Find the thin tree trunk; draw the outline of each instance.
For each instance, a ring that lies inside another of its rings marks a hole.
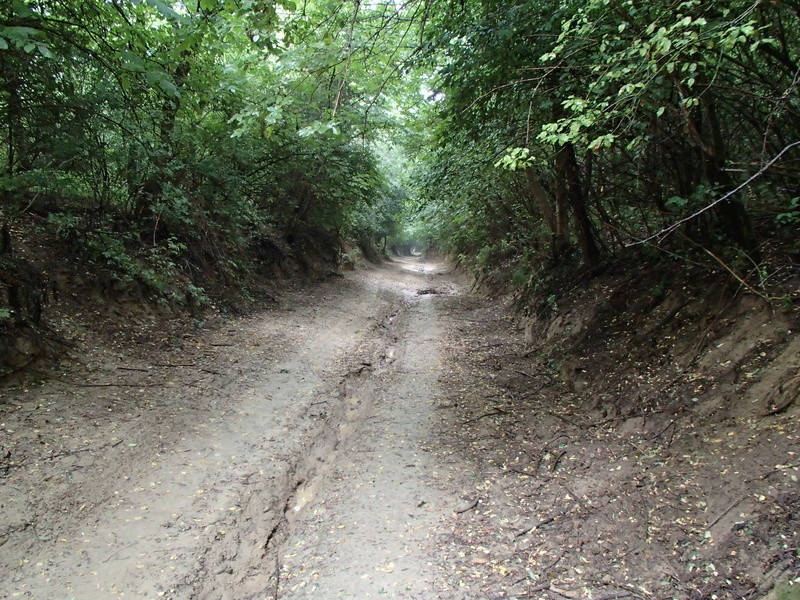
[[[703,103],[706,109],[707,117],[712,135],[713,145],[701,144],[705,166],[706,176],[711,184],[727,189],[732,189],[734,185],[730,176],[723,168],[726,151],[713,97],[706,94]],[[757,258],[757,243],[752,228],[749,216],[744,205],[739,199],[730,198],[720,203],[718,211],[722,220],[726,235],[754,258]]]
[[[594,235],[589,217],[586,208],[586,202],[574,147],[570,142],[560,147],[557,152],[556,161],[557,180],[564,189],[571,208],[575,224],[576,233],[581,251],[583,262],[588,266],[592,267],[599,264],[600,254]]]
[[[525,171],[531,196],[540,215],[545,222],[552,235],[552,249],[555,257],[568,248],[569,244],[568,233],[568,216],[564,206],[564,202],[559,199],[557,188],[555,202],[557,211],[553,212],[553,200],[544,188],[532,169],[528,167]]]

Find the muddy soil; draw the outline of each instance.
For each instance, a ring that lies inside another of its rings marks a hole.
[[[45,599],[168,598],[176,599],[487,598],[686,598],[797,597],[800,496],[798,491],[797,337],[786,334],[788,323],[753,306],[725,312],[725,324],[686,318],[684,333],[693,340],[691,364],[676,350],[661,363],[675,370],[664,380],[612,352],[633,356],[643,340],[620,331],[642,332],[644,320],[605,330],[592,320],[592,301],[561,309],[571,328],[558,324],[558,315],[527,324],[514,322],[505,303],[472,296],[441,264],[409,259],[286,292],[274,310],[136,349],[90,347],[43,381],[4,386],[0,406],[0,597]],[[600,349],[603,332],[616,335],[618,347]],[[670,323],[693,306],[682,299]],[[663,321],[658,309],[643,312],[645,320]]]

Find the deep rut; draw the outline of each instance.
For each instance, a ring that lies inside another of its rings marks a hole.
[[[365,348],[360,349],[349,368],[336,384],[322,390],[309,402],[302,420],[313,424],[305,436],[304,445],[296,450],[294,463],[288,466],[280,482],[271,481],[269,486],[257,488],[248,492],[247,508],[237,522],[230,525],[237,531],[223,541],[218,535],[210,541],[202,561],[205,571],[214,575],[200,580],[190,595],[192,599],[221,599],[278,598],[281,581],[281,550],[292,532],[298,515],[315,496],[319,487],[337,462],[338,452],[358,430],[373,408],[377,397],[373,390],[376,378],[386,371],[393,362],[397,340],[396,323],[399,316],[408,309],[408,303],[400,301],[372,328]]]
[[[380,402],[393,407],[397,394],[429,398],[435,382],[430,374],[414,375],[408,361],[412,355],[430,356],[435,340],[433,312],[419,312],[435,296],[416,292],[450,285],[441,278],[433,282],[432,266],[412,261],[405,269],[397,265],[329,281],[315,289],[298,290],[284,300],[284,309],[228,324],[226,329],[194,336],[173,354],[134,358],[108,350],[68,373],[70,381],[99,382],[81,386],[62,379],[4,392],[2,422],[11,439],[14,464],[0,479],[0,504],[6,524],[0,536],[0,597],[46,600],[106,600],[114,597],[185,600],[240,600],[286,596],[301,571],[284,557],[297,532],[305,531],[323,503],[333,502],[340,492],[326,488],[352,466],[353,452],[385,414]],[[408,344],[409,324],[414,324],[415,347]],[[183,363],[195,370],[184,374]]]
[[[459,460],[446,460],[435,450],[440,416],[436,410],[441,396],[437,385],[442,364],[437,347],[441,337],[441,326],[434,296],[421,293],[397,319],[397,344],[391,366],[354,382],[346,397],[364,400],[356,429],[338,444],[324,475],[317,482],[318,489],[292,521],[278,561],[283,573],[273,600],[400,598],[461,598],[460,592],[446,588],[432,567],[444,521],[452,521],[457,504],[464,501],[456,491],[474,487],[464,485],[466,468]]]

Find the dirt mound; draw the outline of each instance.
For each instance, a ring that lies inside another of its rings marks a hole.
[[[623,275],[618,271],[609,272],[578,289],[525,322],[525,337],[529,354],[558,366],[558,376],[579,400],[589,403],[592,417],[616,420],[656,413],[670,419],[686,407],[687,398],[697,413],[718,418],[755,416],[788,409],[800,390],[798,375],[800,347],[795,331],[800,324],[800,310],[783,307],[752,295],[738,294],[728,281],[708,277],[680,286],[670,286],[668,275],[642,272]],[[750,403],[743,401],[749,395]]]
[[[451,532],[449,542],[474,549],[444,556],[449,578],[472,581],[482,597],[536,597],[603,598],[732,598],[762,596],[800,577],[798,491],[800,351],[798,311],[767,304],[760,298],[739,294],[726,281],[698,279],[690,285],[672,288],[661,274],[611,271],[570,291],[568,300],[549,298],[515,332],[505,305],[488,306],[462,298],[451,298],[452,310],[469,311],[462,327],[451,335],[451,356],[469,356],[446,376],[454,425],[442,441],[470,455],[484,482],[476,492],[481,501]]]

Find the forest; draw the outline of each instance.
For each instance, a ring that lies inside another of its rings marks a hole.
[[[552,296],[551,273],[585,275],[622,256],[643,263],[666,261],[728,274],[754,294],[796,299],[770,287],[798,265],[800,119],[798,37],[800,5],[786,1],[587,2],[426,0],[355,2],[240,0],[199,0],[195,2],[13,0],[0,13],[2,155],[0,272],[4,291],[0,313],[4,329],[37,323],[56,265],[32,266],[14,249],[19,237],[46,235],[63,255],[90,264],[100,285],[136,291],[179,307],[200,307],[233,292],[245,294],[255,277],[272,277],[293,265],[337,264],[354,252],[375,261],[388,253],[435,248],[529,297]]]
[[[219,600],[439,599],[556,600],[799,600],[800,578],[800,234],[800,0],[5,0],[0,3],[0,548],[0,596],[27,598]]]

